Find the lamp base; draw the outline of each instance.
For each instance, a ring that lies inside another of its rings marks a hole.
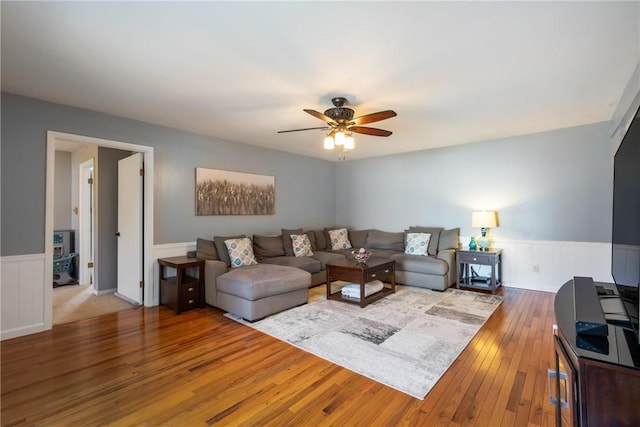
[[[483,232],[483,234],[478,240],[478,249],[481,251],[488,251],[490,247],[490,241]]]

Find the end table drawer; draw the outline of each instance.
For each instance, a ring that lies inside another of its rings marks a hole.
[[[193,296],[193,295],[197,296],[199,293],[199,283],[194,281],[195,282],[184,283],[181,285],[181,289],[180,292],[182,295],[189,296]]]
[[[476,254],[471,254],[461,253],[458,254],[460,263],[472,263],[470,264],[476,263],[480,264],[489,265],[493,263],[495,259],[494,255]]]
[[[199,306],[199,294],[197,293],[195,294],[184,294],[180,296],[180,311],[186,311]]]

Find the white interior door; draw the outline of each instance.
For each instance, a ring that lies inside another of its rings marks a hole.
[[[135,304],[143,304],[143,290],[141,283],[143,275],[143,177],[140,172],[143,168],[143,153],[137,153],[118,162],[118,242],[117,246],[118,256],[117,295]]]
[[[94,170],[94,159],[90,159],[80,164],[79,193],[79,210],[78,214],[79,220],[79,274],[78,278],[81,285],[93,284],[94,250],[94,186],[93,182]]]

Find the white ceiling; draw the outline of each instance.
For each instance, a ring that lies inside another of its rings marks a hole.
[[[394,131],[390,138],[356,135],[356,149],[347,155],[350,160],[512,136],[609,120],[640,58],[640,2],[126,2],[1,2],[2,89],[8,92],[181,129],[230,140],[334,161],[336,155],[322,149],[322,130],[277,134],[278,130],[323,126],[323,122],[301,111],[304,107],[324,112],[333,96],[347,96],[357,116],[387,109],[396,110],[398,117],[368,125]]]

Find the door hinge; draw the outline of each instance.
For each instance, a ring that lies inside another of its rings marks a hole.
[[[93,185],[93,180],[92,178],[88,178],[87,181],[87,183],[91,185],[92,183]]]
[[[140,176],[144,176],[145,172],[145,171],[142,167],[140,170]]]
[[[139,285],[140,288],[143,288],[144,286],[144,280],[140,280]]]
[[[87,268],[92,268],[94,267],[94,263],[92,262],[88,262],[87,264]]]

